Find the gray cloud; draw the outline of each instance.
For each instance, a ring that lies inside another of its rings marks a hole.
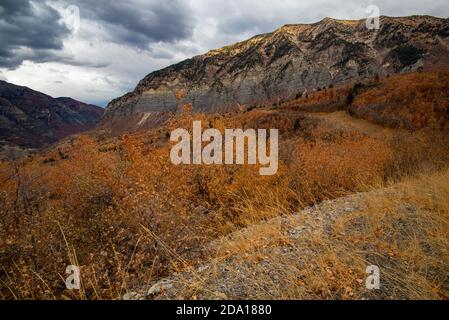
[[[77,5],[80,9],[81,18],[84,22],[96,24],[100,28],[91,32],[103,41],[116,43],[128,47],[151,51],[151,43],[174,43],[181,40],[191,38],[195,24],[194,17],[186,1],[178,0],[159,1],[153,0],[148,1],[140,0],[118,1],[99,0],[97,1],[75,0],[73,1],[56,1],[60,8],[65,8],[70,5]],[[70,52],[63,52],[64,40],[72,33],[62,21],[62,16],[56,9],[44,2],[27,0],[1,0],[0,5],[0,37],[2,45],[0,49],[0,67],[14,69],[21,65],[23,61],[28,60],[38,63],[57,62],[77,66],[103,68],[108,66],[107,62],[93,63],[82,57],[73,57]],[[168,59],[174,57],[169,51],[153,51],[155,59]]]
[[[2,0],[0,3],[0,37],[1,41],[0,56],[0,67],[13,68],[17,67],[25,60],[32,60],[38,62],[50,61],[56,57],[55,51],[63,49],[63,39],[70,33],[66,26],[60,23],[60,16],[57,11],[46,4],[41,2],[34,2],[27,0]]]
[[[0,70],[0,79],[6,77],[13,82],[28,86],[55,96],[71,96],[77,99],[103,105],[108,101],[133,89],[142,78],[149,73],[198,54],[243,40],[260,33],[270,32],[287,23],[314,23],[325,17],[347,19],[359,19],[365,16],[364,8],[372,4],[379,6],[382,15],[401,16],[416,14],[428,14],[443,17],[449,17],[449,2],[445,0],[409,0],[405,3],[399,0],[288,0],[283,1],[265,0],[116,0],[0,0]],[[60,22],[66,8],[72,5],[78,5],[81,19],[79,29],[72,33]],[[56,85],[55,80],[64,82]],[[26,60],[34,62],[22,64]]]
[[[105,29],[110,41],[125,45],[132,46],[142,49],[147,49],[151,43],[158,42],[174,42],[192,37],[191,36],[195,25],[192,13],[187,3],[181,0],[168,0],[164,1],[154,0],[137,0],[119,1],[99,0],[95,1],[77,0],[66,3],[79,5],[82,18],[91,20],[101,25]]]

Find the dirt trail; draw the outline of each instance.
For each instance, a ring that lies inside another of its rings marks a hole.
[[[307,115],[318,118],[336,122],[340,124],[347,125],[365,134],[370,135],[383,135],[388,134],[394,132],[398,133],[398,129],[392,129],[381,126],[373,123],[366,120],[354,118],[344,111],[339,111],[331,113],[307,113]]]

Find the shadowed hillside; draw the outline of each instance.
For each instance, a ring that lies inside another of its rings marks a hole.
[[[17,86],[0,80],[0,147],[19,148],[40,148],[48,145],[70,135],[90,130],[94,128],[97,122],[103,113],[103,109],[96,106],[83,103],[70,98],[53,98],[44,94],[25,87]]]

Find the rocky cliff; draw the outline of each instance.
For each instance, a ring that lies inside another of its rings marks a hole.
[[[380,30],[368,30],[364,20],[350,21],[327,18],[317,23],[309,24],[286,25],[271,33],[256,36],[246,41],[218,49],[168,67],[150,74],[140,81],[134,91],[110,102],[100,123],[106,125],[120,122],[140,126],[163,112],[176,112],[182,104],[191,103],[194,111],[217,112],[236,109],[246,106],[263,103],[272,103],[292,97],[301,92],[364,78],[421,69],[438,68],[449,65],[449,19],[442,19],[428,16],[412,16],[403,18],[381,17]]]
[[[104,110],[99,107],[83,103],[70,98],[54,98],[39,92],[23,87],[0,81],[0,146],[9,145],[30,148],[38,148],[57,141],[69,135],[92,129],[96,124],[102,115]]]

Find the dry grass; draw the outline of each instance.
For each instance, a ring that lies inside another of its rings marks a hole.
[[[441,72],[413,73],[402,75],[396,75],[379,83],[373,88],[366,90],[356,97],[354,103],[349,109],[351,114],[380,124],[394,128],[402,127],[412,130],[421,129],[427,127],[433,127],[438,128],[447,126],[449,115],[449,71],[443,71]]]
[[[258,223],[282,216],[286,216],[306,207],[359,192],[373,190],[424,172],[429,175],[449,164],[449,142],[447,132],[438,130],[413,132],[379,129],[360,120],[354,121],[343,113],[312,115],[288,108],[277,110],[260,109],[233,115],[218,116],[195,115],[186,110],[180,115],[171,118],[167,126],[158,127],[148,133],[127,135],[109,140],[100,137],[80,136],[67,141],[59,146],[17,162],[0,162],[0,299],[118,299],[131,288],[143,286],[173,273],[188,270],[209,260],[209,244],[244,228],[251,228],[217,254],[218,260],[247,255],[249,273],[280,272],[278,278],[262,277],[267,283],[254,283],[242,280],[248,291],[236,292],[232,297],[241,298],[253,290],[258,297],[294,298],[298,297],[339,298],[361,297],[356,288],[367,256],[362,259],[360,238],[366,239],[366,248],[383,254],[379,246],[392,244],[382,233],[376,238],[371,229],[378,224],[386,235],[408,237],[410,230],[397,228],[397,221],[392,221],[396,199],[385,198],[381,203],[391,209],[375,208],[375,212],[384,212],[381,222],[371,218],[372,227],[366,235],[347,233],[346,225],[363,218],[347,215],[329,228],[320,227],[325,221],[311,219],[309,223],[314,231],[301,245],[310,251],[294,263],[295,255],[271,255],[266,263],[253,265],[252,261],[267,261],[265,250],[291,246],[292,239],[277,234],[278,228]],[[200,119],[205,125],[222,130],[226,127],[281,128],[279,173],[275,176],[261,177],[256,166],[172,166],[169,157],[168,133],[175,127],[190,128],[194,119]],[[400,278],[398,273],[392,273],[393,297],[431,297],[424,287],[414,292],[409,287],[413,280],[429,284],[422,270],[442,260],[447,252],[447,239],[436,221],[426,225],[426,233],[414,235],[423,242],[441,250],[432,260],[410,240],[409,262],[415,273],[406,273],[408,278]],[[66,291],[64,282],[66,266],[74,263],[80,266],[83,291]],[[326,104],[342,101],[345,88],[336,88],[337,95],[328,89],[307,98],[311,104],[319,103],[319,95],[326,96]],[[415,200],[416,206],[433,205],[431,198]],[[412,264],[419,256],[430,264]],[[434,296],[446,297],[442,289]],[[204,289],[204,280],[196,286]],[[246,232],[252,232],[248,241]],[[437,209],[431,207],[429,215]],[[355,239],[353,244],[346,239]]]
[[[190,273],[177,278],[176,298],[212,298],[207,292],[218,292],[230,299],[449,299],[448,265],[449,256],[449,170],[445,171],[408,180],[385,189],[328,202],[294,215],[251,226],[214,242],[210,250],[214,252],[207,271],[201,275],[201,282],[189,281]],[[366,268],[370,265],[378,265],[381,271],[381,289],[370,291],[365,288]]]

